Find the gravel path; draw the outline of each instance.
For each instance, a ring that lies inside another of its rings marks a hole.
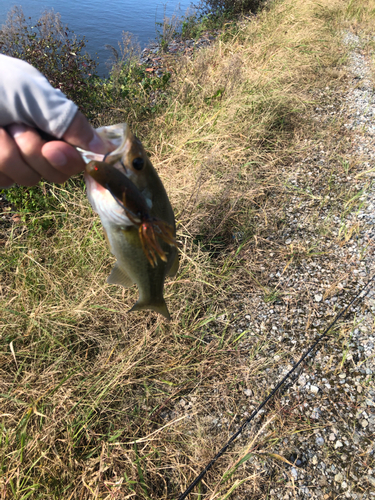
[[[242,418],[246,418],[336,316],[375,273],[375,184],[371,181],[375,175],[375,97],[370,58],[362,50],[361,39],[349,32],[344,41],[352,49],[348,67],[349,80],[337,89],[327,89],[316,97],[316,102],[322,102],[322,107],[317,107],[314,119],[322,123],[339,120],[342,133],[329,138],[323,137],[295,167],[295,173],[288,181],[290,188],[297,190],[287,206],[282,237],[286,247],[292,245],[296,249],[308,246],[319,230],[322,234],[315,249],[317,255],[286,268],[281,267],[277,258],[271,273],[264,267],[262,271],[269,274],[269,288],[276,291],[280,299],[266,301],[261,291],[246,298],[232,320],[224,316],[220,318],[239,334],[245,332],[240,347],[243,366],[251,366],[267,356],[271,361],[268,368],[260,373],[257,385],[243,390],[248,402],[243,408]],[[332,498],[375,499],[375,334],[374,329],[375,285],[363,302],[353,308],[349,319],[341,322],[327,342],[323,342],[313,361],[303,369],[297,381],[283,392],[280,403],[269,404],[256,421],[238,440],[242,450],[255,438],[254,456],[246,463],[250,474],[258,474],[267,486],[262,498],[289,499],[327,499]],[[326,171],[330,173],[325,182],[352,189],[355,195],[343,205],[353,208],[338,216],[330,206],[330,202],[315,179],[324,177]],[[285,430],[271,448],[262,438],[261,428],[275,411],[285,423]],[[346,168],[328,168],[339,156],[344,140],[350,160]],[[276,460],[265,461],[265,451],[287,459],[292,465],[282,463],[275,469]],[[250,486],[233,497],[239,500],[251,498],[256,491]],[[319,219],[312,223],[308,208],[321,204]],[[269,346],[266,355],[256,349],[263,335]],[[227,421],[212,415],[212,424],[222,428],[228,427]],[[272,234],[269,239],[269,261],[273,258]],[[300,196],[297,192],[303,190],[311,196]],[[215,331],[220,332],[223,326],[218,322]],[[248,352],[255,352],[249,364]]]
[[[316,422],[314,434],[305,436],[303,432],[287,437],[274,451],[296,463],[284,471],[285,483],[270,489],[270,498],[347,498],[360,499],[375,498],[375,386],[374,382],[375,364],[374,330],[375,292],[373,289],[361,304],[355,306],[344,334],[338,342],[323,344],[310,367],[303,370],[296,384],[283,395],[282,403],[292,411],[289,415],[284,412],[285,417],[302,416]],[[267,307],[261,300],[258,307],[263,309],[256,320],[246,326],[256,330],[271,321],[272,328],[279,331],[285,316],[289,319],[296,315],[292,331],[286,330],[281,339],[290,352],[295,351],[295,344],[302,353],[312,342],[312,337],[306,334],[306,321],[309,309],[315,309],[311,326],[323,329],[375,272],[374,244],[375,238],[375,186],[371,181],[374,176],[375,142],[375,97],[373,81],[371,77],[371,63],[362,50],[361,39],[349,32],[345,37],[345,43],[351,47],[349,71],[353,76],[345,94],[336,95],[337,108],[330,105],[324,110],[317,108],[316,120],[331,120],[334,114],[344,121],[344,127],[352,133],[352,163],[356,167],[349,171],[347,181],[351,182],[358,177],[358,201],[364,201],[361,207],[342,218],[333,218],[333,235],[359,227],[358,235],[348,238],[348,243],[342,247],[328,237],[325,250],[337,264],[334,268],[323,260],[302,262],[299,277],[292,278],[295,271],[283,277],[281,271],[275,272],[279,288],[283,280],[285,291],[291,286],[293,279],[300,280],[292,286],[311,300],[301,301],[302,305],[288,309],[286,305]],[[285,244],[304,242],[309,236],[309,227],[303,227],[303,210],[291,210]],[[317,147],[316,156],[304,160],[304,175],[313,176],[326,165],[329,155]],[[274,383],[289,367],[285,363],[279,367],[279,377],[270,376]],[[329,206],[322,209],[322,218],[328,218]],[[298,174],[294,180],[296,186],[303,184]],[[305,345],[300,341],[303,333],[305,338]],[[274,359],[281,357],[275,350]],[[338,177],[334,182],[345,182]],[[298,231],[293,229],[298,221]]]

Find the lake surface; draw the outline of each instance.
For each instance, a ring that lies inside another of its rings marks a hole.
[[[43,11],[52,9],[61,14],[62,23],[67,26],[77,35],[86,37],[87,41],[86,48],[92,57],[97,53],[99,60],[98,73],[102,76],[107,73],[105,63],[110,57],[110,52],[104,48],[107,43],[117,48],[123,31],[128,31],[134,34],[143,49],[156,35],[156,22],[162,22],[164,14],[170,18],[174,13],[182,17],[191,4],[191,0],[172,0],[167,3],[159,0],[65,0],[24,0],[20,3],[15,3],[5,0],[0,0],[0,26],[5,23],[9,11],[14,5],[21,6],[26,17],[31,17],[33,21],[39,18]]]

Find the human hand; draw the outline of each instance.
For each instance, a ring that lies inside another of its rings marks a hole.
[[[103,154],[107,152],[106,145],[94,130],[83,115],[78,111],[61,140],[47,142],[41,138],[36,129],[22,124],[13,124],[6,128],[0,128],[0,187],[9,187],[14,183],[26,186],[36,185],[42,178],[55,183],[62,183],[85,168],[85,164],[80,155],[73,146],[78,146],[83,149]]]
[[[77,110],[77,106],[58,89],[54,89],[41,73],[25,61],[0,54],[0,187],[9,187],[14,183],[26,186],[36,185],[42,177],[49,181],[60,183],[84,169],[85,164],[73,146],[77,146],[83,149],[104,154],[111,150],[111,145],[105,144],[83,115]],[[39,134],[38,129],[57,139],[47,142]]]

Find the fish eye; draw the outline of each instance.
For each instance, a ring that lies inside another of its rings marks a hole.
[[[138,157],[134,159],[132,163],[133,167],[137,170],[141,170],[142,169],[144,165],[144,161],[143,158],[139,157]]]

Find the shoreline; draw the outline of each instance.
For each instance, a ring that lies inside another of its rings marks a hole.
[[[183,39],[180,37],[173,38],[168,44],[167,48],[164,51],[160,42],[156,40],[142,50],[139,64],[148,66],[144,69],[152,76],[162,77],[167,72],[174,73],[168,66],[169,56],[182,57],[180,56],[192,57],[196,51],[209,46],[213,43],[223,30],[215,30],[213,31],[206,31],[197,39]]]

